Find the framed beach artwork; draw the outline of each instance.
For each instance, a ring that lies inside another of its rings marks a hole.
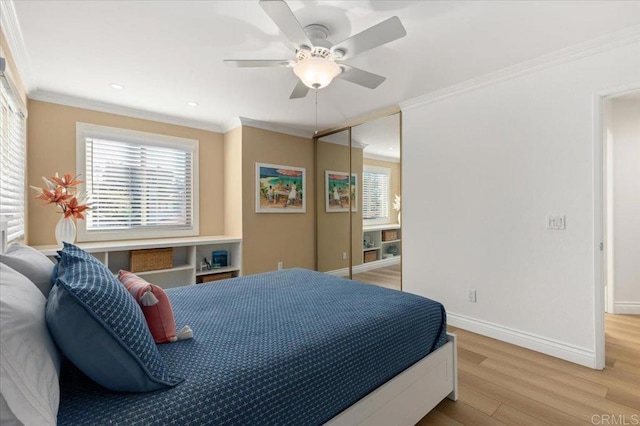
[[[306,169],[297,167],[260,163],[256,163],[256,197],[255,201],[256,209],[256,213],[306,213]]]
[[[351,212],[357,212],[357,196],[358,192],[357,185],[357,174],[351,174],[351,186],[349,191],[348,173],[335,171],[326,170],[325,173],[325,200],[326,212],[348,212],[351,205]]]

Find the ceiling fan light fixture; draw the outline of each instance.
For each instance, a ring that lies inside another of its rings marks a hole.
[[[309,57],[298,62],[294,65],[293,70],[296,75],[307,87],[315,89],[323,88],[330,84],[334,77],[335,77],[342,72],[340,66],[333,61],[329,59],[317,57]]]

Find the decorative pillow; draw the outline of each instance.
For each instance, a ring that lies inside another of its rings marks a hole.
[[[45,318],[45,309],[46,299],[28,278],[4,264],[0,263],[0,395],[4,405],[8,406],[9,410],[1,409],[3,422],[14,417],[23,425],[55,425],[60,396],[59,385],[60,356],[46,327]]]
[[[150,331],[156,343],[164,343],[176,341],[176,327],[172,309],[168,298],[165,292],[159,286],[151,284],[128,271],[120,270],[118,278],[128,291],[140,305]]]
[[[8,247],[5,255],[0,255],[0,263],[3,263],[30,279],[40,290],[46,298],[51,288],[51,280],[54,264],[50,259],[40,252],[32,247],[17,243],[15,243]]]
[[[64,247],[59,253],[58,277],[49,297],[46,312],[47,324],[54,339],[62,351],[78,368],[95,381],[108,389],[116,391],[145,392],[174,386],[184,380],[169,375],[145,322],[142,312],[133,299],[105,265],[86,252],[65,242]]]

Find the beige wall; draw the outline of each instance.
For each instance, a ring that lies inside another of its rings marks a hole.
[[[242,197],[243,180],[242,171],[242,127],[240,126],[224,134],[224,231],[225,235],[241,237],[243,232],[242,228],[243,224]]]
[[[349,225],[348,212],[326,212],[326,192],[325,171],[339,171],[347,173],[349,169],[348,147],[332,143],[318,141],[317,148],[317,166],[316,175],[318,191],[317,198],[317,242],[318,270],[324,272],[347,268],[350,260],[342,260],[342,254],[348,252],[349,242]]]
[[[352,265],[355,266],[363,263],[363,252],[362,248],[363,236],[362,209],[362,192],[363,154],[363,150],[360,148],[352,148],[351,153],[351,172],[357,174],[358,178],[358,207],[357,212],[352,212],[352,232],[353,236],[352,243],[352,256],[353,260]]]
[[[302,267],[314,270],[315,260],[314,219],[314,152],[312,140],[250,127],[242,126],[242,192],[243,254],[243,274],[248,275],[277,269],[277,261],[283,261],[285,268]],[[255,162],[286,165],[306,168],[306,213],[294,214],[255,214]]]
[[[29,100],[29,106],[27,148],[27,179],[29,184],[40,187],[42,176],[51,176],[55,173],[76,172],[76,122],[82,122],[186,138],[199,140],[200,181],[200,235],[220,235],[224,233],[224,211],[223,194],[224,174],[223,135],[218,133],[94,111],[37,101]],[[29,193],[27,222],[28,230],[28,244],[32,245],[55,244],[54,229],[59,216],[52,205],[41,207],[33,197],[34,191]]]
[[[318,183],[317,206],[317,240],[318,270],[323,272],[349,268],[349,258],[342,260],[343,253],[348,252],[349,242],[349,212],[326,212],[326,183],[325,174],[327,170],[347,173],[349,169],[349,162],[348,147],[332,143],[318,141],[316,178]],[[363,162],[361,149],[353,148],[351,154],[351,171],[357,175],[358,183],[358,205],[357,212],[353,212],[351,216],[353,237],[351,255],[354,265],[362,264],[362,211],[361,207],[362,187],[361,183]]]
[[[364,165],[387,168],[391,170],[390,185],[390,196],[389,207],[390,223],[396,224],[398,223],[396,211],[393,208],[393,203],[395,199],[395,195],[401,195],[400,167],[400,163],[364,158]]]

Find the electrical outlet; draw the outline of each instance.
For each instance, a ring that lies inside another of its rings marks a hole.
[[[348,253],[344,252],[342,254],[342,260],[347,260],[347,254]]]
[[[468,301],[471,302],[475,303],[477,302],[476,295],[476,290],[474,289],[468,289],[467,294]]]
[[[277,270],[282,270],[283,268],[283,262],[281,261],[280,260],[277,264]]]

